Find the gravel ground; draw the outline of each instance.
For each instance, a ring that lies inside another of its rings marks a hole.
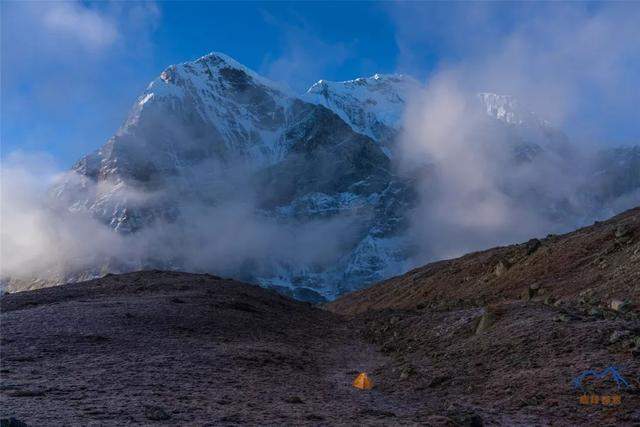
[[[349,385],[359,371],[374,372],[390,360],[334,314],[257,287],[204,275],[164,272],[141,272],[105,278],[78,284],[2,296],[1,418],[13,417],[30,425],[77,425],[166,424],[181,425],[384,424],[392,415],[395,423],[412,423],[414,408],[378,390],[359,391]]]
[[[638,308],[640,268],[640,209],[635,209],[608,221],[562,236],[471,254],[459,259],[432,264],[320,307],[288,299],[272,291],[209,275],[152,271],[107,276],[92,281],[1,296],[0,417],[38,426],[77,425],[416,425],[467,426],[490,425],[640,425],[640,314]],[[585,380],[586,392],[573,389],[571,381],[585,370],[604,368],[615,366],[630,385],[619,390],[611,378]],[[355,390],[350,383],[363,370],[376,382],[372,391]],[[620,396],[620,404],[580,403],[581,396]],[[610,308],[614,298],[624,302],[623,307]]]

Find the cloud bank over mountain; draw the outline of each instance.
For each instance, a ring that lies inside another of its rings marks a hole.
[[[637,23],[640,18],[640,6],[628,3],[575,3],[509,4],[486,3],[449,5],[439,4],[396,3],[388,8],[396,23],[399,50],[399,69],[419,75],[425,67],[421,52],[436,50],[448,52],[447,58],[431,69],[430,76],[444,74],[454,79],[463,91],[476,92],[484,91],[511,95],[526,103],[530,110],[568,131],[575,140],[604,143],[612,140],[637,142],[638,130],[635,124],[635,107],[640,99],[637,77],[640,73],[640,30]]]
[[[215,53],[165,69],[137,99],[122,127],[98,150],[82,158],[66,173],[37,158],[13,155],[2,161],[2,277],[12,290],[124,271],[155,268],[213,272],[259,283],[306,300],[325,300],[402,272],[415,264],[573,228],[640,203],[640,148],[601,149],[590,140],[597,132],[568,137],[561,129],[587,112],[591,101],[617,112],[613,105],[627,105],[635,95],[618,87],[634,70],[638,37],[629,17],[615,7],[586,11],[579,8],[562,9],[568,20],[564,26],[556,19],[541,21],[539,14],[517,20],[519,26],[487,32],[468,53],[454,32],[446,31],[439,42],[461,52],[460,59],[440,64],[421,82],[405,74],[377,75],[343,82],[320,81],[301,95],[263,77],[224,54]],[[405,53],[431,41],[432,29],[421,33],[416,29],[434,17],[401,3],[392,13],[407,26],[397,34],[407,69],[416,58]],[[491,23],[493,10],[481,5],[459,11],[458,22]],[[64,9],[61,15],[89,21],[97,18],[93,13]],[[111,40],[107,20],[100,32],[109,44]],[[601,61],[587,47],[593,43],[604,55]]]
[[[425,91],[414,97],[405,117],[403,135],[399,141],[403,155],[400,164],[403,169],[415,168],[416,159],[428,159],[437,165],[421,182],[421,204],[413,216],[413,224],[424,246],[421,260],[455,256],[465,252],[567,229],[593,219],[593,201],[584,192],[595,182],[594,147],[611,138],[608,119],[590,120],[598,114],[630,124],[639,98],[637,77],[640,73],[640,30],[636,24],[640,16],[640,8],[610,5],[591,9],[580,5],[532,5],[515,8],[501,8],[491,4],[460,5],[452,8],[435,4],[424,7],[404,2],[391,8],[399,27],[398,42],[404,53],[400,58],[408,68],[420,61],[413,54],[426,44],[438,43],[458,54],[460,58],[439,65],[428,77]],[[504,98],[483,98],[487,112],[505,122],[506,128],[495,127],[474,105],[478,92],[487,91],[511,95]],[[602,214],[609,214],[638,203],[637,193],[606,201]],[[515,24],[502,26],[499,15],[510,14]],[[563,128],[572,131],[572,142],[555,130]],[[545,133],[549,135],[547,147],[535,146],[545,139]],[[445,14],[450,25],[438,25]],[[514,161],[514,156],[528,157],[526,162]],[[605,121],[607,128],[597,129]]]

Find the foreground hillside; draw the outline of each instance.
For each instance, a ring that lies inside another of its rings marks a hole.
[[[173,425],[291,424],[349,422],[376,420],[384,411],[396,411],[397,402],[379,393],[359,393],[348,385],[358,370],[371,370],[385,362],[385,357],[361,340],[332,314],[260,288],[211,276],[163,272],[142,272],[104,278],[82,283],[2,296],[2,401],[0,405],[2,418],[14,417],[30,425],[61,425],[61,421],[74,425],[104,425],[169,423]]]
[[[480,425],[634,425],[640,422],[640,322],[638,313],[640,266],[640,208],[570,234],[472,254],[458,259],[432,264],[333,302],[324,309],[289,299],[269,290],[209,275],[151,271],[109,276],[86,282],[6,295],[1,297],[0,418],[13,417],[30,425],[157,425]],[[571,382],[585,370],[600,369],[615,366],[627,384],[618,389],[611,378],[584,381],[585,391],[573,389]],[[361,391],[350,386],[359,371],[366,371],[376,384],[372,391]],[[606,399],[592,404],[580,404],[582,394]]]
[[[329,304],[328,309],[358,321],[370,340],[395,361],[384,369],[384,377],[401,376],[407,394],[426,401],[433,399],[515,417],[503,423],[582,425],[637,424],[640,418],[640,210],[636,208],[606,221],[568,234],[470,254],[457,259],[433,263],[367,289],[347,295]],[[618,389],[611,376],[599,381],[588,381],[584,392],[573,388],[572,380],[586,370],[601,370],[615,366],[630,385]],[[579,395],[598,396],[621,395],[621,405],[579,404]]]
[[[550,235],[543,239],[533,239],[525,243],[491,249],[466,255],[460,258],[432,263],[364,290],[348,294],[329,304],[330,310],[343,314],[354,314],[372,310],[391,309],[446,309],[476,307],[527,297],[531,293],[534,300],[552,302],[557,307],[582,302],[583,308],[598,309],[608,306],[613,299],[628,299],[640,304],[640,208],[635,208],[604,222],[597,222],[590,226],[562,236]]]

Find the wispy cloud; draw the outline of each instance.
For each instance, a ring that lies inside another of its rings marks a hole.
[[[50,34],[67,37],[69,42],[76,41],[84,47],[90,50],[103,48],[110,45],[115,42],[119,34],[116,24],[107,16],[80,3],[52,2],[39,5],[43,8],[41,17],[43,25]]]
[[[70,2],[3,2],[1,15],[2,73],[3,142],[5,154],[16,148],[41,150],[53,148],[57,154],[63,153],[70,157],[96,148],[117,128],[137,94],[144,86],[149,77],[142,72],[153,57],[151,37],[161,15],[155,3],[89,3],[74,1]]]
[[[118,48],[129,45],[134,41],[146,38],[150,29],[154,27],[160,13],[155,3],[151,2],[122,4],[118,3],[88,3],[77,1],[62,1],[58,2],[9,2],[3,4],[3,54],[13,63],[27,63],[39,55],[50,59],[54,55],[62,55],[65,60],[69,55],[78,53],[89,54],[93,56],[113,54],[109,49]]]
[[[429,173],[419,179],[420,203],[413,216],[414,233],[423,249],[421,260],[455,256],[470,251],[578,227],[593,219],[639,203],[638,194],[629,194],[596,207],[590,185],[597,181],[589,157],[596,138],[606,147],[612,135],[625,135],[638,137],[637,107],[640,103],[638,80],[640,71],[640,6],[631,3],[605,4],[592,7],[579,3],[510,6],[502,3],[460,4],[456,5],[400,3],[394,11],[398,27],[398,42],[401,47],[400,67],[419,67],[421,50],[430,52],[444,45],[442,59],[426,78],[426,90],[417,96],[406,114],[405,131],[400,141],[401,168],[417,175],[415,159],[432,162]],[[534,125],[540,135],[519,134],[510,128],[491,123],[480,107],[477,93],[485,91],[513,95],[525,111],[532,111],[561,129],[569,129],[573,147],[547,125]],[[547,138],[550,146],[525,163],[514,159],[519,144],[544,143]]]
[[[638,131],[635,108],[640,102],[640,90],[637,84],[640,64],[640,4],[631,2],[591,4],[553,2],[540,4],[470,3],[449,4],[397,3],[389,8],[397,27],[397,41],[400,51],[399,68],[416,72],[423,69],[436,54],[438,61],[431,73],[442,71],[455,72],[469,89],[510,94],[525,100],[532,108],[557,123],[564,124],[577,136],[589,138],[610,138],[614,132],[622,138],[638,137]]]

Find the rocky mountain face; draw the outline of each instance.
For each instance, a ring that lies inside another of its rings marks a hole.
[[[402,213],[411,197],[411,190],[393,174],[391,162],[382,145],[323,105],[297,97],[222,54],[214,53],[192,62],[169,67],[141,95],[122,128],[102,148],[80,160],[67,179],[52,192],[57,202],[76,210],[87,211],[120,233],[140,233],[159,224],[188,221],[188,211],[223,206],[230,201],[239,201],[262,221],[299,227],[329,221],[340,222],[348,231],[337,237],[315,234],[306,237],[309,245],[328,245],[339,254],[329,261],[313,259],[303,266],[283,257],[267,260],[250,258],[232,274],[309,299],[331,298],[342,292],[400,272],[404,248],[398,244],[403,226]],[[149,267],[188,268],[188,262],[177,253],[167,259],[108,260],[106,269],[119,271]],[[370,125],[389,139],[394,129],[385,129],[370,116]],[[401,81],[389,76],[389,86]],[[392,87],[386,87],[387,94],[393,93]],[[206,269],[206,265],[200,265],[193,269]]]
[[[405,107],[410,98],[417,95],[421,89],[419,83],[411,77],[403,75],[386,75],[376,74],[371,77],[342,82],[333,82],[321,80],[312,86],[303,97],[306,101],[325,106],[337,114],[357,132],[368,136],[378,143],[390,158],[394,146],[394,140],[399,132]]]
[[[598,195],[598,201],[603,204],[622,198],[624,202],[631,203],[638,199],[638,195],[640,191],[640,146],[629,146],[625,147],[620,147],[604,150],[595,156],[593,169],[595,170],[594,177],[595,185],[597,189],[594,193]],[[612,206],[613,209],[619,210],[619,206]]]
[[[103,147],[79,160],[64,180],[51,191],[53,203],[73,212],[87,213],[120,234],[146,241],[145,250],[128,257],[109,256],[97,263],[92,271],[82,271],[82,277],[149,268],[180,269],[225,274],[271,287],[298,298],[322,301],[405,271],[413,250],[407,215],[415,205],[417,197],[412,177],[398,175],[394,166],[396,142],[402,131],[402,116],[410,97],[421,91],[418,82],[403,75],[380,75],[343,82],[320,81],[299,97],[221,53],[212,53],[194,61],[168,67],[140,96],[122,127]],[[519,106],[513,98],[484,93],[479,95],[479,105],[513,142],[515,161],[526,162],[544,152],[566,155],[566,136]],[[630,156],[618,150],[604,154],[597,163],[601,169],[598,191],[608,195],[636,194],[640,184],[637,147]],[[221,247],[236,247],[238,255],[223,260]],[[251,236],[264,236],[260,242],[242,237],[242,228],[253,231]],[[599,195],[594,203],[604,203],[609,196]],[[247,248],[268,247],[257,254]],[[610,160],[616,158],[620,167],[612,167]]]

